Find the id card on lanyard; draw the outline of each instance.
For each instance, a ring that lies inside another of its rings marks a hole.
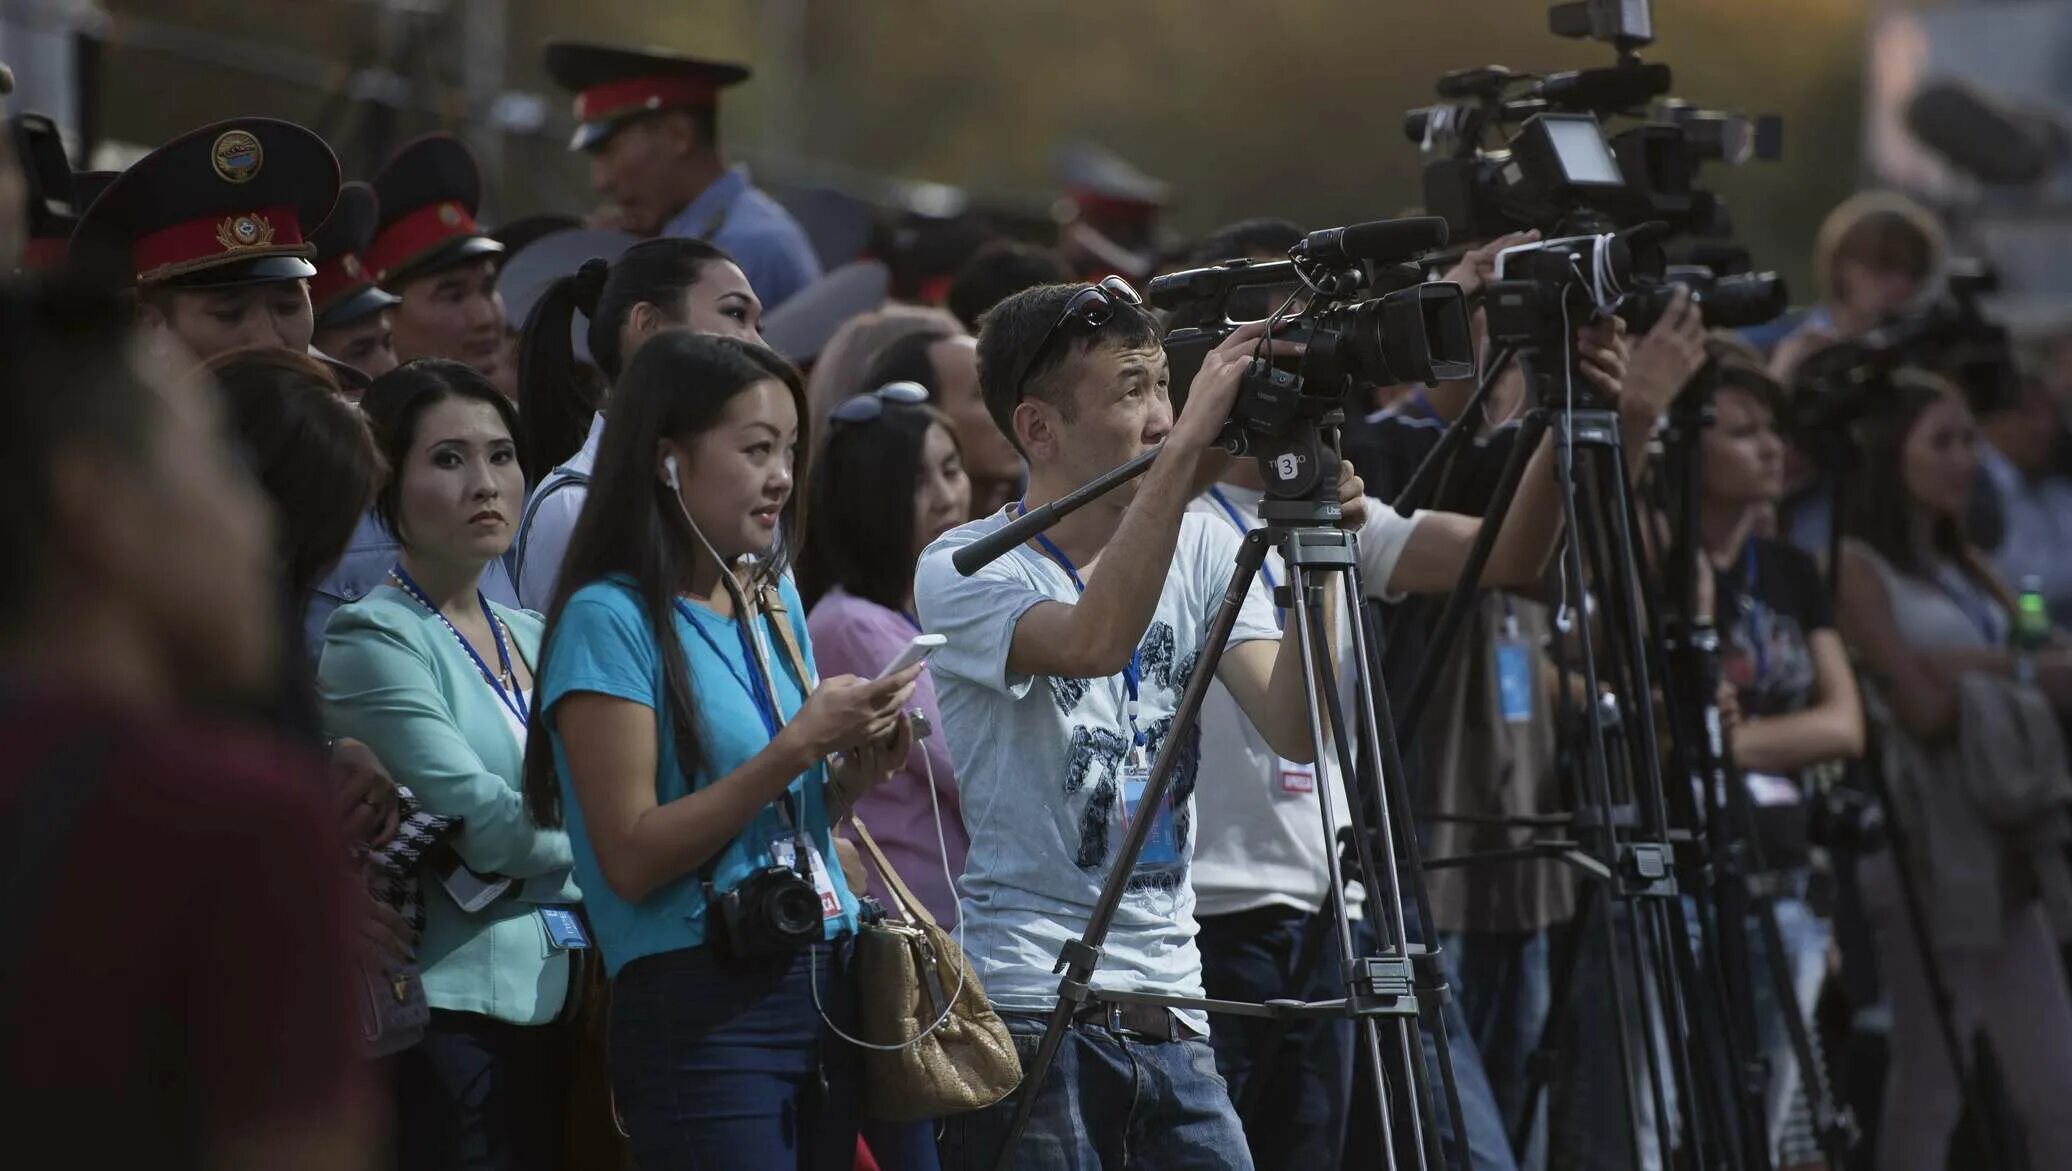
[[[1125,832],[1138,817],[1146,815],[1141,803],[1151,773],[1146,751],[1147,739],[1140,722],[1141,649],[1134,651],[1122,674],[1125,697],[1124,709],[1131,741],[1121,770],[1122,796],[1121,820]],[[1138,861],[1138,869],[1170,867],[1180,862],[1177,832],[1175,828],[1170,785],[1151,814],[1155,820]],[[1082,597],[1086,588],[1073,562],[1052,540],[1040,533],[1033,539],[1064,572]],[[1018,501],[1017,512],[1026,510]]]
[[[1535,695],[1535,675],[1530,645],[1520,636],[1514,602],[1505,598],[1506,612],[1503,632],[1494,644],[1495,671],[1500,713],[1506,724],[1529,723],[1533,718]]]

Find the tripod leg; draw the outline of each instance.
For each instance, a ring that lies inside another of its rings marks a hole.
[[[1580,660],[1584,685],[1584,717],[1588,729],[1582,761],[1592,799],[1600,808],[1602,860],[1616,876],[1621,864],[1605,738],[1609,731],[1597,697],[1602,694],[1588,623],[1578,625]],[[1625,1013],[1629,1000],[1619,958],[1616,917],[1608,908],[1600,928],[1607,952],[1607,967],[1614,996],[1618,1062],[1626,1110],[1633,1169],[1640,1171],[1645,1167],[1641,1146],[1639,1104],[1634,1085],[1633,1053]],[[1590,579],[1584,565],[1584,544],[1577,490],[1575,438],[1571,418],[1564,416],[1552,426],[1560,477],[1566,490],[1562,494],[1567,537],[1564,543],[1568,578],[1580,590]]]
[[[1319,692],[1319,666],[1324,667],[1326,677],[1336,676],[1329,668],[1330,659],[1317,653],[1324,624],[1320,588],[1312,598],[1309,568],[1296,557],[1286,557],[1296,638],[1299,637],[1313,759],[1322,762],[1332,758],[1326,747]],[[1349,1006],[1354,1003],[1355,947],[1345,901],[1344,884],[1336,851],[1326,850],[1330,898]],[[1363,1042],[1380,1097],[1384,1150],[1392,1150],[1385,1077],[1371,1018],[1363,1019]],[[1328,839],[1335,836],[1336,812],[1329,783],[1316,785],[1323,830]],[[1413,1097],[1409,1123],[1412,1140],[1421,1140],[1423,1127]],[[1400,902],[1394,923],[1401,941]],[[1420,1171],[1424,1170],[1423,1145],[1418,1141]],[[1391,894],[1400,897],[1390,874]],[[1342,570],[1350,579],[1354,570]]]
[[[1383,783],[1379,798],[1406,812],[1398,846],[1426,942],[1428,980],[1420,982],[1420,991],[1431,991],[1431,1004],[1420,998],[1422,1020],[1437,1056],[1442,1090],[1448,1113],[1454,1165],[1464,1171],[1472,1171],[1473,1159],[1444,1010],[1447,974],[1436,946],[1437,928],[1431,909],[1415,815],[1417,807],[1411,797],[1397,726],[1391,711],[1385,675],[1380,672],[1377,660],[1382,658],[1363,584],[1355,574],[1345,582],[1354,620],[1352,632],[1358,661],[1368,665],[1380,757],[1368,759]],[[1426,1101],[1427,1117],[1436,1116]]]

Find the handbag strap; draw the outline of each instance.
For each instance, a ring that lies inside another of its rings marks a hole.
[[[798,642],[789,617],[788,608],[782,599],[780,590],[773,585],[765,584],[760,591],[760,601],[785,655],[803,692],[811,693],[813,683],[802,649]]]
[[[916,898],[900,877],[867,829],[861,818],[852,811],[848,819],[856,831],[859,842],[881,874],[903,918],[910,920],[917,919],[928,926],[935,927],[939,925],[925,905]]]

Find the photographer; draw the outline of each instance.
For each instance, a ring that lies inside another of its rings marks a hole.
[[[1168,403],[1160,328],[1127,285],[1114,278],[1097,286],[1043,286],[1007,298],[988,315],[980,340],[981,387],[994,417],[1030,461],[1030,487],[1021,506],[954,530],[923,553],[915,588],[922,626],[949,639],[933,666],[971,843],[962,908],[967,953],[1027,1061],[1052,1007],[1058,949],[1086,925],[1127,818],[1153,816],[1159,824],[1117,914],[1096,986],[1200,995],[1190,881],[1198,746],[1188,750],[1166,808],[1135,808],[1234,563],[1239,542],[1226,525],[1186,515],[1201,457],[1222,428],[1255,349],[1292,354],[1293,343],[1264,341],[1264,325],[1243,327],[1207,356],[1177,421]],[[1250,1163],[1199,1014],[1093,1002],[1068,1036],[1046,1084],[1017,1090],[1041,1097],[1019,1152],[1022,1166],[1120,1165],[1125,1147],[1155,1135],[1156,1165]],[[1277,755],[1304,762],[1312,756],[1297,646],[1283,644],[1263,589],[1253,589],[1239,617],[1219,675]],[[1026,509],[1059,498],[1127,458],[1164,444],[1144,478],[1080,509],[1042,537],[964,578],[950,556]],[[986,1167],[1001,1144],[1016,1096],[947,1122],[942,1151],[948,1168]],[[1351,524],[1360,521],[1357,478],[1341,484]]]
[[[1312,934],[1329,933],[1327,851],[1337,844],[1323,838],[1316,796],[1319,780],[1332,786],[1341,826],[1350,825],[1338,769],[1283,760],[1248,720],[1229,689],[1214,685],[1204,707],[1198,803],[1201,831],[1193,879],[1199,903],[1205,989],[1210,998],[1259,1002],[1288,998],[1331,1000],[1345,995],[1335,948],[1310,943]],[[1239,1098],[1250,1078],[1268,1078],[1269,1089],[1246,1125],[1254,1160],[1259,1167],[1320,1167],[1340,1164],[1353,1069],[1353,1029],[1351,1020],[1306,1021],[1282,1032],[1269,1023],[1232,1016],[1211,1035],[1219,1070]],[[1440,594],[1453,589],[1480,530],[1479,519],[1423,510],[1408,518],[1369,497],[1358,538],[1363,580],[1375,597],[1398,600],[1406,593]],[[1489,588],[1537,584],[1561,529],[1561,499],[1549,452],[1543,448],[1526,472],[1518,504],[1509,515],[1480,581]],[[1189,509],[1243,534],[1258,526],[1265,485],[1252,461],[1237,461]],[[1473,1165],[1492,1171],[1513,1165],[1500,1125],[1470,1127]],[[1468,1050],[1455,1049],[1464,1098],[1491,1099]],[[1606,391],[1618,391],[1618,353],[1594,353],[1589,367]],[[1347,615],[1333,633],[1341,664],[1353,654]],[[1262,572],[1269,589],[1286,576],[1278,552],[1271,552]],[[1265,1037],[1283,1037],[1276,1051],[1260,1050]]]
[[[2038,895],[2064,889],[2066,777],[2053,719],[2036,719],[2036,694],[2018,680],[2028,671],[2008,649],[2013,600],[1965,533],[1964,514],[1976,464],[1972,418],[1961,396],[1943,379],[1906,370],[1892,376],[1879,409],[1859,424],[1860,472],[1849,493],[1848,539],[1839,568],[1838,623],[1863,670],[1895,834],[1911,842],[1904,858],[1889,852],[1864,859],[1858,873],[1891,1005],[1891,1052],[1877,1145],[1881,1171],[1941,1171],[1965,1099],[1944,1044],[1937,1023],[1944,1010],[1965,1052],[1981,1030],[1990,1039],[2004,1089],[2020,1121],[2032,1168],[2072,1166],[2072,1115],[2063,1110],[2062,1087],[2072,1083],[2072,1008],[2052,935],[2064,912]],[[2046,651],[2032,661],[2034,675],[2060,718],[2072,707],[2072,661],[2061,651]],[[1938,1004],[1913,931],[1918,927],[1933,951],[1948,1000]],[[1920,897],[1924,921],[1912,924],[1900,890],[1902,863]],[[2054,775],[2039,775],[2030,744],[2058,748]],[[2019,717],[2005,714],[2009,701],[2026,706]],[[2027,791],[2007,791],[2026,777]]]
[[[526,769],[526,803],[542,826],[567,825],[587,910],[613,984],[609,1039],[612,1090],[640,1166],[845,1167],[855,1148],[855,1062],[828,1028],[854,1029],[845,956],[833,944],[855,933],[857,910],[833,850],[831,824],[908,755],[912,738],[902,714],[919,668],[874,683],[848,676],[816,681],[804,609],[786,571],[789,537],[803,531],[792,459],[805,445],[803,388],[794,368],[751,343],[669,330],[644,342],[615,387],[588,500],[569,547],[549,619]]]
[[[1916,300],[1941,268],[1948,249],[1945,234],[1932,213],[1910,198],[1896,192],[1862,192],[1842,202],[1823,220],[1816,237],[1814,261],[1815,281],[1823,301],[1799,317],[1745,332],[1750,341],[1760,346],[1770,341],[1770,372],[1779,382],[1789,385],[1803,360],[1834,343],[1861,335]]]

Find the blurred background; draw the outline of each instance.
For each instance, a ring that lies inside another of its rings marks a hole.
[[[395,146],[426,129],[455,129],[474,145],[490,182],[484,220],[592,207],[586,161],[567,152],[569,104],[543,77],[538,45],[554,35],[648,45],[753,63],[757,78],[729,95],[722,111],[721,146],[804,218],[824,251],[965,215],[1034,238],[1048,233],[1058,148],[1082,139],[1100,144],[1173,187],[1169,225],[1187,235],[1245,216],[1279,214],[1312,228],[1397,214],[1418,205],[1420,154],[1401,129],[1404,109],[1434,101],[1433,80],[1448,68],[1496,63],[1528,71],[1610,64],[1609,47],[1550,36],[1544,0],[1253,0],[695,0],[0,0],[0,48],[24,83],[14,108],[45,111],[78,136],[73,155],[109,167],[178,132],[217,118],[263,113],[306,122],[335,144],[349,176],[366,176]],[[1951,214],[1962,245],[1990,253],[2007,278],[2002,308],[2013,322],[2061,320],[2072,295],[2072,247],[2059,230],[2071,191],[2061,159],[2050,181],[2011,190],[1974,184],[1912,139],[1895,113],[1924,79],[1969,78],[2011,101],[2061,113],[2072,106],[2072,3],[2049,0],[1872,3],[1867,0],[1656,0],[1656,43],[1641,56],[1673,66],[1676,96],[1701,105],[1783,116],[1783,158],[1707,171],[1759,266],[1782,271],[1803,295],[1811,238],[1821,216],[1850,190],[1877,182],[1907,186]]]

